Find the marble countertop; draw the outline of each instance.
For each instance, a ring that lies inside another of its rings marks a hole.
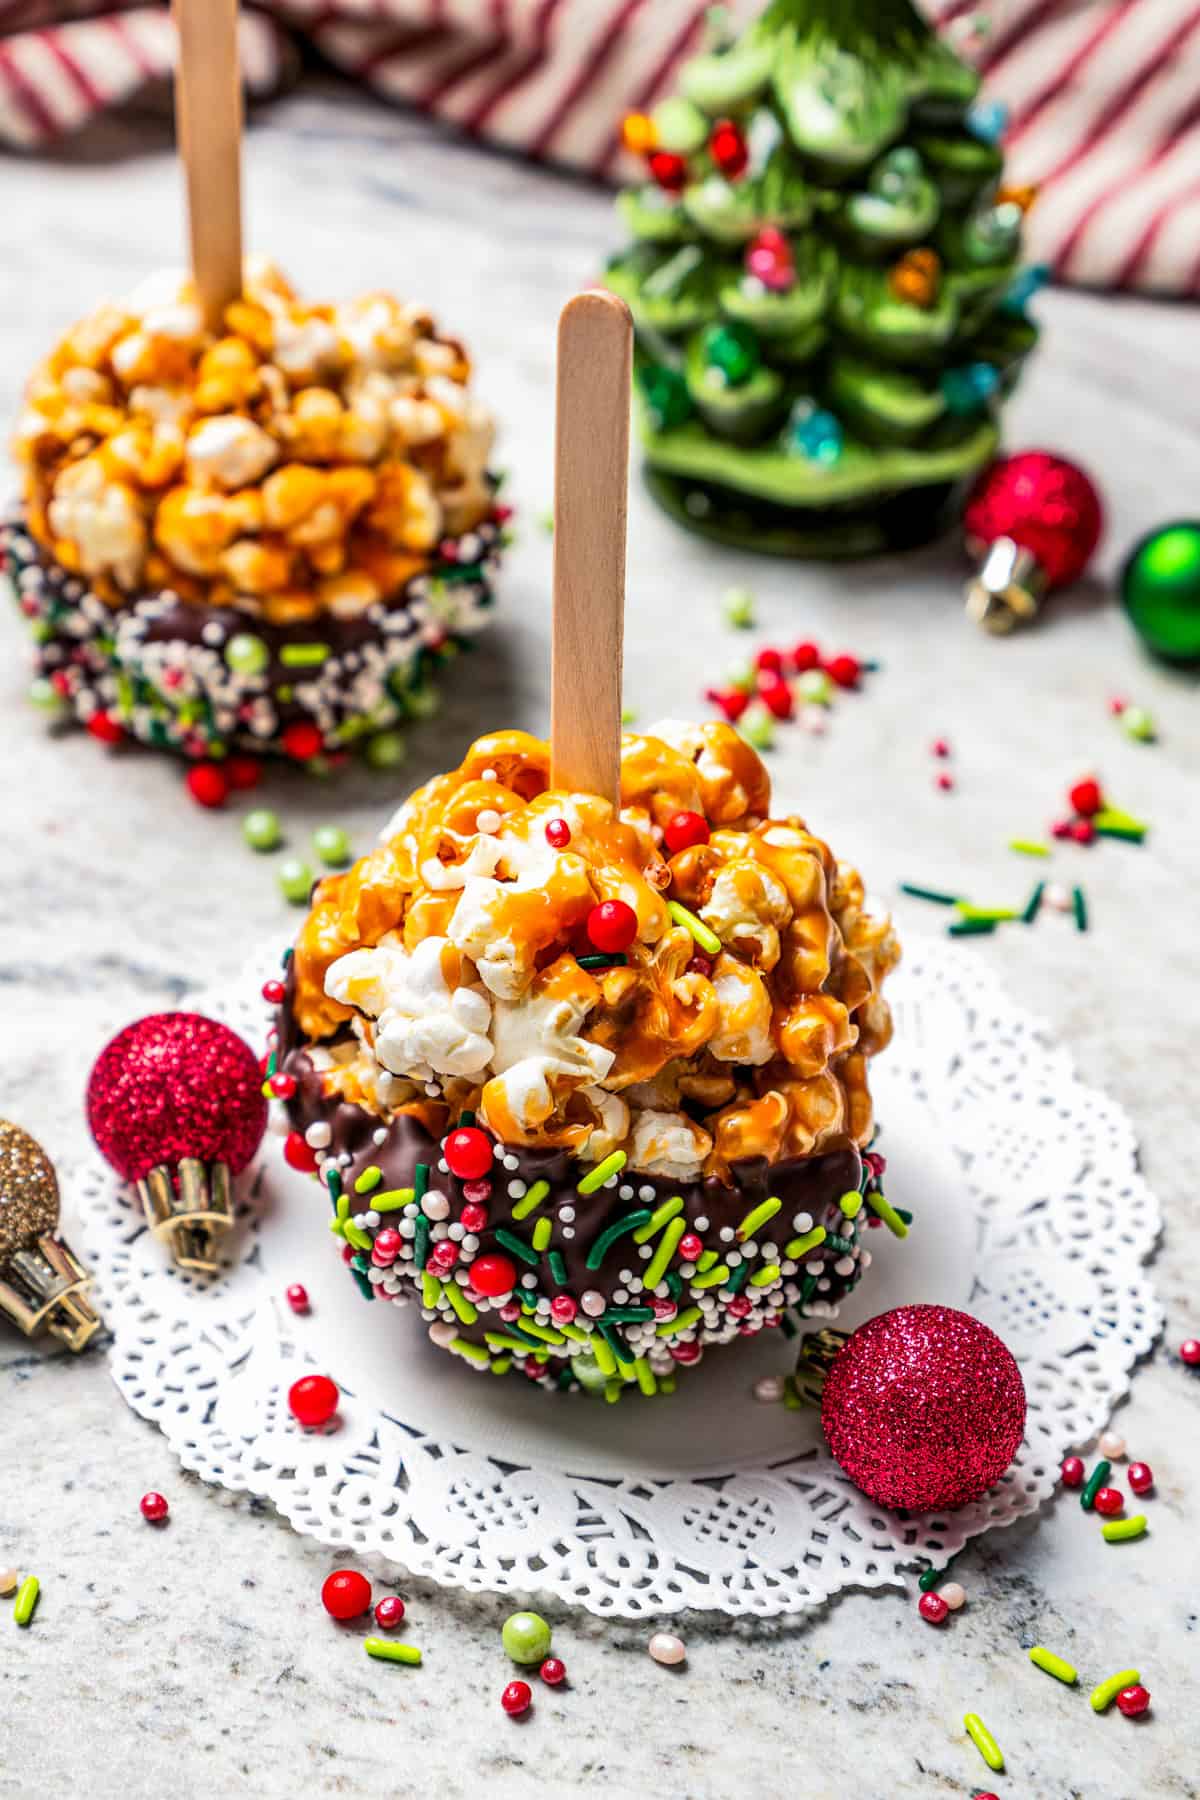
[[[687,1672],[662,1671],[645,1657],[646,1629],[550,1609],[573,1682],[515,1728],[499,1714],[501,1603],[402,1582],[421,1640],[452,1680],[379,1683],[370,1667],[335,1678],[312,1608],[331,1557],[256,1502],[205,1488],[173,1466],[160,1438],[122,1406],[98,1352],[79,1358],[0,1335],[0,1562],[38,1571],[45,1591],[35,1629],[0,1639],[0,1795],[86,1790],[98,1800],[215,1793],[340,1795],[497,1793],[801,1794],[833,1800],[969,1796],[987,1787],[1028,1800],[1195,1796],[1199,1759],[1192,1495],[1200,1489],[1200,1385],[1162,1351],[1139,1374],[1119,1425],[1160,1474],[1152,1547],[1100,1560],[1062,1508],[974,1543],[956,1569],[971,1597],[950,1638],[916,1619],[913,1593],[854,1594],[802,1622],[754,1626],[686,1618]],[[755,587],[763,639],[809,636],[881,661],[865,695],[839,703],[825,738],[788,731],[772,764],[779,788],[890,896],[903,878],[1005,898],[1028,886],[1006,840],[1041,830],[1071,779],[1098,768],[1121,804],[1155,821],[1147,847],[1060,851],[1059,870],[1087,882],[1094,928],[1079,936],[1058,918],[972,946],[1071,1049],[1087,1079],[1123,1098],[1169,1221],[1154,1273],[1169,1312],[1168,1343],[1198,1330],[1195,1077],[1200,748],[1194,680],[1149,665],[1109,595],[1123,549],[1152,524],[1195,510],[1200,484],[1200,333],[1195,312],[1053,292],[1040,301],[1045,343],[1010,414],[1009,443],[1052,446],[1090,466],[1106,495],[1110,526],[1094,575],[1023,638],[986,640],[960,616],[960,558],[953,544],[890,563],[830,569],[753,561],[681,538],[634,485],[630,528],[627,696],[643,720],[695,711],[699,691],[746,648],[719,622],[719,594],[735,579]],[[363,848],[400,788],[454,763],[473,734],[500,721],[545,728],[550,542],[537,523],[551,498],[553,323],[564,296],[596,273],[615,232],[604,194],[474,149],[370,103],[311,89],[266,112],[247,145],[248,235],[311,293],[387,284],[426,302],[474,348],[483,389],[504,421],[503,455],[524,524],[503,581],[503,620],[412,748],[403,782],[358,773],[329,788],[276,776],[268,793],[299,843],[317,821],[341,821]],[[83,1145],[82,1082],[109,1020],[175,1004],[295,922],[230,818],[190,806],[172,764],[148,755],[106,756],[81,733],[54,740],[23,705],[23,646],[13,618],[2,617],[0,736],[5,854],[0,864],[0,1105],[65,1161]],[[0,291],[0,413],[9,418],[33,356],[92,302],[182,254],[179,179],[160,123],[108,124],[52,164],[7,160]],[[1137,1660],[1155,1694],[1151,1719],[1097,1718],[1054,1682],[1031,1686],[1022,1647],[1041,1638],[1091,1671]],[[960,1728],[974,1704],[1004,1741],[1011,1774],[990,1779]],[[1156,746],[1130,744],[1107,714],[1113,692],[1151,707],[1162,733]],[[935,792],[928,744],[939,733],[955,745],[955,793]],[[169,1532],[147,1531],[136,1501],[151,1486],[171,1495]],[[900,928],[932,923],[916,902],[898,902]]]

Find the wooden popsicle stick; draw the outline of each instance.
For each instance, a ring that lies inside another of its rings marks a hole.
[[[187,198],[192,270],[206,324],[213,332],[221,330],[223,309],[241,292],[242,274],[240,147],[242,123],[242,92],[237,38],[238,0],[171,0],[178,39],[175,103],[178,141],[184,165]]]
[[[619,803],[621,713],[632,320],[625,303],[605,291],[587,291],[570,300],[560,315],[558,337],[553,572],[551,780],[553,787],[595,794]]]

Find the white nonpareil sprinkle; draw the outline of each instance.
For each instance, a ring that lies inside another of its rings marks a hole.
[[[510,1197],[518,1199],[524,1196],[527,1191],[527,1185],[522,1179],[513,1179],[507,1185],[507,1191]]]
[[[804,1234],[810,1231],[813,1227],[813,1220],[811,1214],[805,1211],[800,1211],[793,1218],[793,1226],[797,1233]]]
[[[307,1129],[305,1133],[305,1142],[314,1149],[322,1149],[329,1146],[332,1134],[330,1125],[324,1121],[315,1121]]]
[[[492,808],[483,808],[477,813],[475,822],[476,832],[486,835],[493,835],[498,831],[502,823],[502,815],[496,810]]]

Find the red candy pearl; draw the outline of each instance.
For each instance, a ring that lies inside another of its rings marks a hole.
[[[439,1275],[447,1274],[454,1268],[459,1259],[460,1252],[457,1244],[450,1239],[443,1239],[436,1244],[429,1253],[429,1263]]]
[[[89,733],[98,740],[109,745],[115,745],[124,741],[125,733],[119,722],[106,712],[100,711],[93,714],[87,721],[86,727]]]
[[[281,743],[285,754],[297,761],[307,761],[318,755],[324,746],[323,734],[314,723],[307,721],[296,721],[288,726],[281,735]]]
[[[451,1173],[461,1180],[465,1181],[481,1179],[490,1172],[494,1159],[494,1147],[492,1139],[478,1127],[461,1127],[450,1133],[443,1143],[443,1153]]]
[[[935,782],[936,787],[941,791],[952,791],[955,785],[954,778],[948,773],[942,772],[937,775]]]
[[[224,772],[213,763],[199,763],[187,769],[185,783],[192,798],[203,807],[215,809],[222,807],[228,798],[229,784]]]
[[[391,1629],[397,1626],[404,1620],[405,1608],[403,1601],[397,1596],[386,1596],[374,1608],[374,1616],[377,1623],[382,1629]]]
[[[771,647],[764,647],[757,652],[754,659],[755,669],[760,672],[765,671],[777,674],[782,672],[784,664],[783,654],[779,649]]]
[[[559,1659],[555,1657],[549,1657],[543,1662],[539,1671],[540,1677],[547,1685],[554,1686],[560,1685],[566,1678],[566,1671],[565,1664]]]
[[[328,1576],[322,1586],[321,1599],[326,1611],[336,1620],[345,1621],[357,1618],[367,1611],[371,1604],[372,1592],[370,1582],[360,1572],[352,1570],[336,1570]]]
[[[789,683],[780,676],[763,675],[759,680],[759,696],[772,715],[781,720],[786,720],[792,717],[794,709],[794,698]]]
[[[290,1284],[285,1291],[285,1297],[289,1306],[294,1313],[305,1316],[310,1310],[310,1302],[308,1292],[302,1283]]]
[[[1134,1462],[1129,1465],[1127,1475],[1130,1487],[1135,1494],[1141,1495],[1150,1491],[1154,1485],[1154,1477],[1151,1467],[1143,1462]]]
[[[1060,1470],[1060,1476],[1064,1486],[1071,1489],[1076,1489],[1083,1485],[1086,1473],[1086,1468],[1082,1459],[1077,1456],[1070,1456],[1063,1460]]]
[[[1124,1497],[1120,1490],[1106,1486],[1099,1489],[1094,1498],[1095,1511],[1105,1516],[1110,1516],[1120,1513],[1124,1507]]]
[[[233,755],[226,760],[223,767],[231,789],[242,791],[254,789],[262,778],[262,763],[256,758],[244,755]]]
[[[948,1604],[938,1592],[931,1591],[922,1595],[918,1605],[919,1612],[926,1621],[936,1625],[944,1623],[950,1612]]]
[[[340,1396],[338,1387],[329,1377],[321,1375],[310,1375],[298,1379],[288,1390],[288,1407],[297,1422],[307,1428],[319,1427],[329,1422],[336,1413]]]
[[[1069,827],[1069,837],[1079,843],[1085,845],[1091,844],[1095,837],[1095,829],[1090,820],[1080,819],[1072,822]]]
[[[803,673],[819,667],[821,660],[821,654],[816,642],[805,640],[798,643],[792,650],[792,663],[797,672]]]
[[[484,1206],[477,1204],[468,1204],[463,1207],[460,1217],[465,1231],[478,1234],[486,1227],[488,1220],[488,1213]]]
[[[283,1001],[285,994],[284,984],[275,978],[264,982],[261,992],[264,1000],[273,1005],[278,1005]]]
[[[1076,783],[1069,791],[1069,800],[1073,810],[1078,814],[1089,817],[1100,811],[1103,805],[1103,797],[1099,784],[1093,779],[1089,778]]]
[[[1139,1683],[1122,1690],[1117,1695],[1116,1704],[1121,1713],[1127,1717],[1138,1717],[1149,1708],[1151,1701],[1150,1691]]]
[[[702,1255],[704,1247],[702,1239],[696,1233],[686,1233],[681,1239],[679,1245],[679,1253],[685,1261],[694,1262]]]
[[[372,1251],[372,1261],[377,1266],[388,1266],[396,1261],[403,1247],[403,1240],[399,1231],[393,1228],[385,1228],[376,1234]]]
[[[650,173],[658,185],[668,192],[680,192],[686,184],[688,177],[687,163],[680,154],[660,150],[652,153],[647,160]]]
[[[664,842],[669,853],[674,856],[685,850],[708,842],[710,835],[709,825],[700,813],[687,810],[682,810],[670,816],[664,828]]]
[[[735,688],[706,690],[706,698],[720,708],[728,722],[735,723],[745,711],[749,703],[749,695],[741,689]]]
[[[283,1150],[285,1161],[292,1167],[301,1172],[313,1173],[317,1165],[316,1153],[300,1132],[292,1130],[286,1137]]]
[[[1190,1337],[1182,1342],[1179,1349],[1179,1355],[1182,1362],[1190,1367],[1200,1364],[1200,1340]]]
[[[677,1363],[687,1366],[696,1363],[702,1355],[702,1346],[697,1342],[682,1342],[670,1345],[670,1354]]]
[[[743,174],[748,164],[749,156],[747,141],[741,127],[730,119],[716,121],[709,139],[709,151],[717,167],[727,179],[734,180]]]
[[[532,1705],[532,1689],[524,1680],[514,1680],[505,1687],[502,1693],[500,1702],[503,1709],[509,1716],[515,1717],[524,1714]]]
[[[551,1316],[557,1320],[569,1324],[577,1316],[578,1304],[572,1296],[565,1294],[560,1294],[553,1297],[550,1302],[550,1308]]]
[[[476,1292],[491,1299],[512,1291],[516,1283],[517,1272],[514,1264],[508,1257],[498,1254],[487,1254],[477,1257],[470,1267],[469,1274],[470,1283]]]
[[[638,928],[637,916],[632,907],[622,900],[605,900],[591,909],[586,922],[587,937],[597,951],[606,954],[624,953],[635,940]]]
[[[826,672],[837,685],[844,688],[853,688],[858,684],[862,671],[861,662],[850,653],[840,653],[831,659],[826,666]]]
[[[141,1514],[146,1521],[152,1523],[160,1523],[167,1518],[169,1511],[168,1501],[161,1493],[150,1491],[143,1495],[139,1503]]]
[[[545,828],[545,836],[550,845],[556,849],[563,849],[571,843],[571,830],[566,820],[561,818],[554,818],[549,821]]]
[[[296,1078],[289,1073],[280,1071],[269,1078],[269,1086],[272,1094],[275,1098],[287,1100],[294,1096],[297,1085]]]

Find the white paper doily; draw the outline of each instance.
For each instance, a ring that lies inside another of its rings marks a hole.
[[[1100,1429],[1161,1325],[1161,1310],[1143,1267],[1160,1229],[1158,1205],[1137,1172],[1135,1136],[1121,1107],[1077,1080],[1069,1058],[967,950],[933,940],[913,941],[892,984],[897,1038],[872,1071],[891,1199],[916,1215],[906,1243],[873,1232],[874,1264],[840,1319],[851,1326],[892,1305],[925,1300],[963,1306],[998,1330],[1022,1365],[1029,1405],[1026,1439],[1011,1470],[981,1502],[950,1515],[901,1518],[882,1511],[850,1485],[824,1450],[815,1414],[754,1403],[749,1390],[757,1375],[790,1367],[797,1345],[776,1332],[711,1353],[668,1400],[627,1396],[616,1406],[476,1373],[428,1344],[417,1310],[366,1305],[345,1274],[315,1185],[287,1168],[270,1137],[248,1186],[226,1273],[208,1285],[176,1273],[145,1229],[130,1195],[98,1159],[83,1169],[87,1248],[112,1336],[112,1374],[131,1408],[160,1428],[184,1466],[209,1481],[266,1497],[303,1533],[473,1592],[547,1592],[597,1613],[636,1618],[690,1607],[764,1616],[812,1609],[843,1588],[902,1583],[904,1568],[945,1559],[970,1536],[1033,1511],[1051,1492],[1062,1454]],[[344,1392],[339,1426],[323,1435],[300,1432],[285,1407],[289,1383],[312,1368],[332,1374]],[[258,1047],[265,1028],[258,988],[273,959],[267,956],[238,989],[201,995],[190,1005],[229,1022]],[[282,1296],[294,1280],[308,1287],[314,1310],[297,1319]]]

